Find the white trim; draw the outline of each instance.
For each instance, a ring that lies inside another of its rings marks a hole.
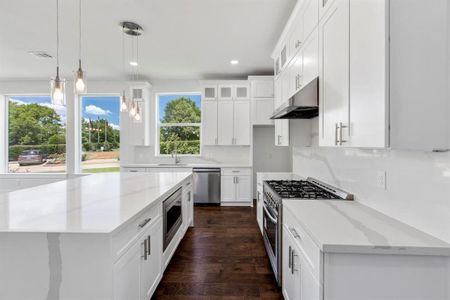
[[[8,127],[7,123],[8,111],[8,105],[7,97],[3,95],[0,95],[0,144],[1,142],[0,151],[0,173],[7,173],[8,169]]]

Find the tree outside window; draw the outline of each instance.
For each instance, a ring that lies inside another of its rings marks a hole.
[[[50,96],[28,96],[10,96],[8,103],[8,171],[11,173],[52,173],[65,172],[66,156],[66,107],[52,104]]]
[[[201,117],[201,98],[200,94],[166,94],[158,96],[159,112],[159,120],[158,124],[159,130],[159,155],[169,155],[175,151],[179,154],[184,155],[200,155],[200,139]]]

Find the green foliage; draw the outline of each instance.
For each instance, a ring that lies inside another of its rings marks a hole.
[[[56,134],[48,138],[48,144],[66,144],[65,135],[60,134]]]
[[[50,137],[58,135],[65,136],[65,130],[61,124],[61,121],[59,116],[54,109],[37,104],[20,105],[11,101],[9,103],[9,145],[34,145],[47,144]]]
[[[164,116],[161,122],[164,123],[201,123],[201,110],[197,107],[195,102],[188,98],[182,97],[175,100],[170,101],[166,106],[164,112]]]
[[[118,149],[120,145],[120,130],[115,129],[111,127],[107,120],[101,119],[97,120],[93,120],[89,121],[82,120],[82,145],[83,151],[101,151],[102,146],[105,152],[113,149]]]
[[[200,154],[200,126],[161,126],[160,131],[160,154],[171,154],[176,147],[177,154]],[[164,116],[161,123],[201,123],[201,112],[194,101],[187,98],[181,97],[181,98],[171,101],[166,106],[164,112]]]

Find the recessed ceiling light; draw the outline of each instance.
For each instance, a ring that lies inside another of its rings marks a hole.
[[[239,61],[237,60],[232,60],[231,59],[230,64],[235,65],[239,64]]]
[[[138,66],[138,62],[134,61],[130,61],[129,64],[132,66]]]

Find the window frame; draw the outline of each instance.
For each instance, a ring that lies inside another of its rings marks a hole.
[[[77,117],[75,122],[78,129],[77,136],[77,143],[76,147],[78,151],[78,155],[76,155],[78,164],[77,170],[77,174],[87,175],[95,173],[83,173],[82,157],[83,153],[82,138],[82,129],[83,107],[83,97],[119,97],[119,125],[122,129],[122,112],[120,112],[120,101],[121,93],[84,93],[78,95],[78,112]],[[119,147],[120,151],[122,150],[121,143],[122,139],[120,139]],[[119,168],[121,168],[120,161],[119,162]],[[120,134],[122,133],[120,129]]]
[[[177,154],[178,157],[201,157],[202,155],[202,105],[200,107],[201,114],[200,123],[161,123],[159,118],[160,112],[159,110],[160,106],[160,96],[169,95],[173,95],[186,96],[191,95],[200,96],[201,104],[203,103],[203,100],[201,91],[196,92],[167,92],[155,93],[155,155],[157,157],[170,157],[172,154],[160,154],[160,131],[161,127],[199,127],[199,133],[200,145],[199,143],[200,150],[198,154]]]
[[[12,97],[30,97],[34,96],[39,97],[51,97],[50,93],[13,93],[9,94],[4,94],[2,99],[3,105],[3,110],[5,118],[3,125],[4,127],[2,140],[5,140],[5,145],[1,152],[3,153],[4,164],[2,164],[4,169],[1,173],[4,176],[18,176],[16,177],[25,176],[46,177],[53,178],[66,177],[68,173],[68,141],[67,118],[65,125],[66,128],[65,133],[65,155],[66,157],[65,168],[63,172],[40,172],[22,173],[18,173],[10,172],[9,165],[9,102]],[[66,107],[66,117],[68,116],[67,111],[67,104]]]

